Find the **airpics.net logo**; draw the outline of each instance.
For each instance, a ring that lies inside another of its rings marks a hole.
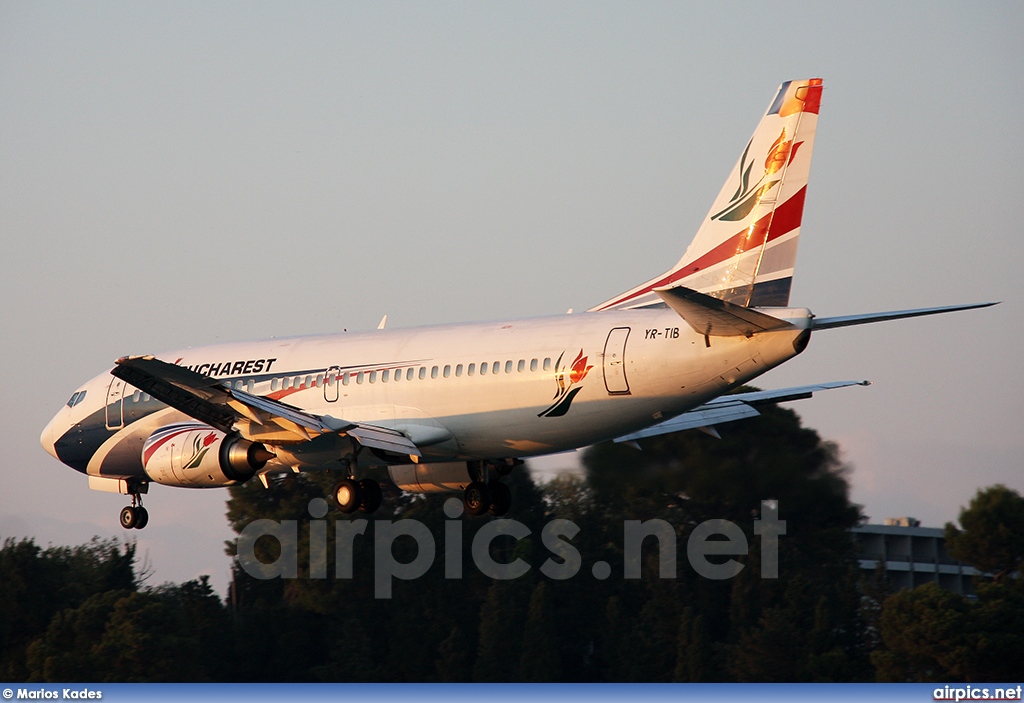
[[[438,551],[434,535],[425,524],[413,519],[373,521],[374,598],[391,599],[394,580],[414,580],[424,575],[434,563]],[[299,521],[259,519],[247,524],[236,541],[237,561],[245,573],[258,580],[299,577]],[[686,541],[687,562],[699,576],[714,580],[732,579],[746,567],[734,558],[750,554],[750,544],[741,526],[722,518],[704,521],[692,529]],[[642,550],[646,539],[653,538],[657,545],[659,579],[676,579],[677,569],[677,532],[669,522],[661,519],[623,521],[622,577],[626,579],[640,579],[642,570]],[[534,567],[519,557],[509,562],[498,562],[491,556],[491,542],[505,535],[517,542],[532,536],[533,531],[520,521],[505,518],[487,522],[478,529],[471,542],[472,563],[481,574],[497,580],[511,580],[524,575]],[[572,542],[581,530],[572,520],[553,519],[540,530],[540,541],[551,555],[538,568],[543,575],[556,581],[576,577],[584,567],[584,559]],[[760,544],[760,578],[777,579],[779,537],[786,534],[786,521],[780,520],[777,500],[761,500],[761,517],[753,521],[753,532]],[[328,578],[327,501],[316,497],[308,504],[308,511],[309,579]],[[443,545],[444,578],[463,579],[463,503],[454,497],[446,500]],[[365,535],[369,520],[335,521],[335,578],[353,579],[354,540]],[[396,561],[393,552],[395,541],[404,536],[416,542],[416,556],[409,562]],[[277,558],[267,563],[256,556],[256,542],[263,538],[275,539],[280,548]],[[612,576],[612,565],[605,560],[590,563],[590,574],[601,581]]]

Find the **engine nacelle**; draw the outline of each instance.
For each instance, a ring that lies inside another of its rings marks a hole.
[[[152,434],[143,447],[142,459],[145,472],[153,482],[171,486],[201,488],[235,485],[247,481],[274,456],[264,445],[247,441],[236,435],[228,435],[207,425],[199,423],[182,423],[161,428]]]
[[[468,468],[467,462],[448,462],[394,465],[388,467],[389,475],[398,488],[407,492],[420,493],[455,492],[464,490],[472,480]]]

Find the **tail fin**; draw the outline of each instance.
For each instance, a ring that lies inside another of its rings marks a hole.
[[[783,82],[777,93],[682,259],[669,271],[595,307],[591,311],[640,308],[665,304],[654,289],[681,285],[727,302],[745,307],[788,305],[822,88],[822,79],[815,78]]]

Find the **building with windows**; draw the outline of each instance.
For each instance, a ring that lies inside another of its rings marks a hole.
[[[919,521],[912,518],[890,518],[883,525],[869,524],[853,528],[852,533],[857,544],[860,569],[871,572],[883,563],[891,590],[909,589],[928,583],[935,583],[942,588],[964,595],[973,595],[973,578],[980,573],[977,569],[951,558],[945,550],[944,530],[940,528],[921,527]]]

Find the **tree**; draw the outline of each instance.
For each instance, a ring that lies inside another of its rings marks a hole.
[[[664,519],[676,528],[679,554],[676,598],[667,600],[655,574],[646,574],[632,595],[624,599],[647,625],[632,630],[625,656],[630,661],[640,651],[633,665],[620,664],[619,680],[693,680],[842,680],[867,678],[870,672],[857,587],[856,551],[848,530],[861,519],[860,508],[850,502],[845,466],[836,447],[802,424],[791,410],[769,407],[757,418],[723,426],[721,439],[690,431],[641,440],[642,449],[604,443],[588,449],[583,458],[594,505],[605,523],[627,519]],[[709,519],[727,519],[742,529],[749,545],[748,554],[734,557],[744,568],[735,578],[720,581],[703,578],[686,566],[686,541],[695,526]],[[779,578],[762,578],[760,540],[753,530],[765,500],[778,500],[779,518],[786,521],[786,533],[779,541]],[[660,661],[666,646],[674,661]],[[608,533],[608,540],[621,546],[621,538]],[[700,653],[690,643],[700,640]],[[754,650],[764,655],[753,662]]]
[[[438,650],[438,657],[435,661],[435,668],[438,679],[443,682],[467,682],[471,680],[472,666],[472,657],[464,633],[458,625],[453,625],[448,636],[440,644]]]
[[[130,592],[137,588],[137,580],[134,568],[136,550],[134,542],[105,541],[95,538],[87,544],[74,547],[53,547],[43,550],[30,539],[19,540],[7,539],[0,550],[0,643],[0,677],[9,680],[27,680],[30,671],[26,656],[28,645],[46,631],[55,615],[67,609],[77,608],[94,596],[113,590]]]
[[[552,626],[552,614],[549,601],[547,584],[542,580],[536,585],[531,596],[522,641],[522,655],[519,668],[519,680],[525,682],[556,682],[560,680],[562,672],[559,653],[556,644],[555,633]]]
[[[511,682],[518,678],[518,666],[521,650],[522,619],[518,615],[521,605],[518,597],[520,590],[513,581],[494,580],[480,609],[478,649],[473,671],[473,679],[477,682]]]
[[[945,529],[946,548],[950,555],[983,571],[992,574],[995,580],[1000,580],[1015,572],[1020,573],[1024,564],[1024,497],[1003,485],[998,484],[978,491],[967,507],[961,509],[959,520],[962,529],[958,529],[953,523],[947,523]]]

